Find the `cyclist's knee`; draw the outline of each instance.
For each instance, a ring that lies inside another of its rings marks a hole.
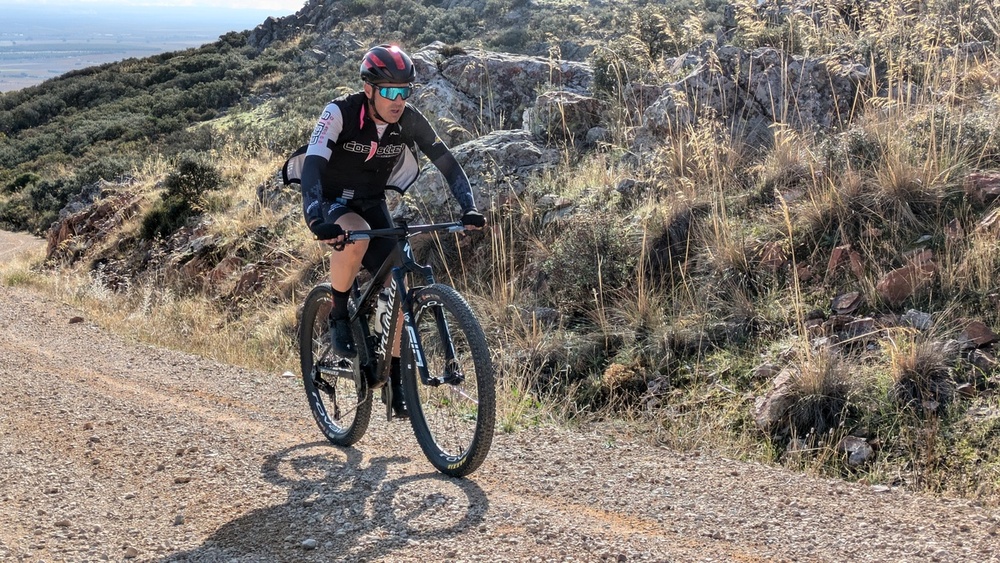
[[[360,265],[361,262],[367,250],[367,241],[356,241],[346,245],[341,249],[333,249],[330,253],[330,258],[331,264],[340,264],[344,265],[353,264]]]

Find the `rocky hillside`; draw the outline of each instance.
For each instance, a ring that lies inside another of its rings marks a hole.
[[[896,3],[760,3],[733,1],[685,18],[665,10],[619,40],[604,36],[596,22],[631,22],[628,10],[601,17],[598,3],[574,5],[562,25],[579,24],[586,32],[541,42],[521,41],[521,53],[484,48],[464,33],[480,24],[484,41],[504,42],[482,22],[529,19],[524,32],[538,31],[547,3],[476,7],[459,2],[423,9],[407,4],[359,21],[363,2],[309,3],[294,16],[265,22],[244,38],[228,38],[258,72],[242,76],[248,93],[209,119],[173,135],[203,150],[171,155],[170,166],[151,174],[84,183],[48,231],[48,265],[87,273],[102,286],[124,295],[150,284],[211,298],[229,319],[279,317],[289,356],[294,322],[281,312],[323,275],[323,258],[302,231],[297,192],[276,180],[284,156],[302,142],[324,100],[357,86],[352,63],[370,43],[366,30],[391,40],[395,23],[478,13],[471,26],[442,40],[407,34],[421,84],[414,100],[454,148],[495,228],[485,235],[420,251],[436,264],[462,264],[460,279],[490,327],[503,371],[539,397],[568,403],[570,414],[640,409],[672,446],[687,447],[709,441],[728,452],[859,479],[900,479],[909,485],[990,496],[999,488],[987,476],[1000,462],[994,429],[1000,422],[997,366],[996,203],[1000,193],[1000,132],[993,116],[998,102],[996,36],[986,28],[941,23],[942,12]],[[427,167],[404,200],[392,202],[396,215],[411,220],[444,219],[456,211],[434,170]],[[171,69],[181,69],[204,53],[172,57]],[[681,32],[694,17],[701,33]]]

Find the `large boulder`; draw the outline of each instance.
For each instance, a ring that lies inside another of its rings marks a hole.
[[[525,111],[524,126],[537,138],[551,141],[575,143],[586,140],[588,133],[600,124],[601,116],[601,104],[596,98],[565,91],[550,91],[542,94],[537,97],[532,107]]]
[[[645,112],[639,135],[640,142],[654,143],[702,120],[721,120],[729,129],[753,144],[765,143],[770,140],[769,127],[777,122],[801,130],[823,130],[840,125],[852,117],[856,102],[869,75],[868,68],[847,58],[793,56],[773,48],[761,48],[749,51],[726,45],[721,47],[708,42],[682,56],[667,62],[680,79],[663,85],[661,97]]]
[[[454,148],[453,152],[467,173],[476,198],[477,206],[482,210],[490,209],[494,202],[523,192],[531,178],[558,165],[561,160],[561,152],[536,141],[527,130],[519,129],[493,132]],[[458,207],[441,177],[429,163],[424,168],[414,185],[410,187],[405,207],[396,208],[395,214],[409,219],[442,220],[458,212]]]
[[[440,42],[436,42],[412,54],[420,86],[414,100],[416,106],[446,127],[439,127],[439,132],[448,143],[456,144],[496,130],[522,128],[524,111],[534,106],[540,89],[561,91],[584,95],[590,92],[594,74],[587,63],[484,51],[453,51]]]

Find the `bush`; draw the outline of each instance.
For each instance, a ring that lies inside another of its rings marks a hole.
[[[874,170],[884,161],[887,149],[884,141],[866,130],[854,128],[850,130],[844,138],[845,154],[850,165],[856,170]]]
[[[150,240],[158,237],[165,238],[180,228],[184,226],[188,219],[194,215],[194,210],[188,202],[177,196],[165,197],[142,219],[141,234],[142,238]]]
[[[38,183],[27,186],[19,195],[23,200],[23,205],[15,205],[15,209],[25,215],[17,219],[11,218],[7,219],[20,224],[20,228],[38,234],[42,233],[50,227],[52,223],[58,219],[59,211],[66,205],[70,198],[80,190],[80,186],[75,180],[62,178],[54,180],[42,180]]]
[[[27,186],[36,184],[41,181],[41,177],[36,174],[28,172],[28,173],[21,174],[15,178],[13,182],[4,187],[1,193],[19,193]]]
[[[218,190],[222,185],[222,175],[215,165],[202,156],[186,152],[179,157],[176,169],[168,174],[163,184],[166,189],[165,200],[176,197],[195,208],[199,206],[203,192]]]
[[[122,181],[131,170],[132,166],[130,161],[126,158],[114,156],[108,156],[94,160],[76,172],[75,179],[77,184],[81,186],[89,185],[101,181],[118,182]]]
[[[0,228],[11,231],[22,231],[30,229],[26,219],[31,215],[26,198],[16,196],[0,203]]]
[[[960,154],[968,157],[979,166],[994,167],[1000,165],[1000,128],[994,110],[989,109],[957,112],[950,108],[937,108],[933,111],[922,113],[907,123],[905,132],[911,136],[918,151],[925,152],[947,148],[956,154]]]
[[[596,292],[606,293],[619,289],[633,278],[639,254],[633,244],[624,218],[608,213],[596,213],[591,215],[574,217],[551,246],[551,255],[542,265],[542,271],[547,276],[549,289],[552,296],[560,305],[577,312],[592,309]]]
[[[165,190],[160,201],[142,220],[141,236],[146,239],[152,239],[158,237],[165,238],[183,226],[189,218],[198,213],[203,207],[205,195],[222,187],[223,183],[222,173],[206,157],[193,153],[185,153],[180,156],[175,170],[169,173],[163,183]]]

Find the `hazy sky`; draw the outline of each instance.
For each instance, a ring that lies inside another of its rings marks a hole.
[[[160,6],[183,7],[225,7],[237,9],[262,9],[279,11],[283,14],[290,14],[296,12],[305,4],[305,0],[72,0],[0,0],[0,7],[18,4],[51,5],[62,5],[99,4],[107,6]]]

